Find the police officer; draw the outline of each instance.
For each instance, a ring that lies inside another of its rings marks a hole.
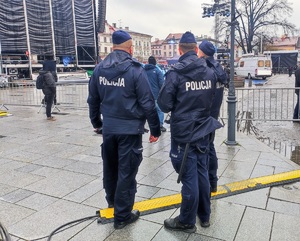
[[[138,210],[132,210],[133,208],[136,190],[136,175],[140,164],[142,160],[142,135],[144,132],[144,125],[147,120],[151,134],[150,137],[150,142],[156,142],[161,133],[159,119],[155,106],[155,102],[148,81],[146,73],[141,64],[132,58],[133,48],[133,44],[131,36],[125,31],[119,30],[112,33],[113,50],[95,69],[89,83],[89,92],[88,99],[90,120],[94,128],[98,129],[102,127],[103,141],[102,147],[103,169],[103,185],[106,193],[106,197],[109,207],[114,207],[114,229],[120,229],[137,220],[140,214]],[[103,115],[103,121],[99,118]]]
[[[227,74],[219,63],[219,62],[214,59],[215,48],[211,42],[204,40],[199,46],[199,50],[198,55],[201,59],[201,57],[205,58],[207,64],[215,73],[217,77],[217,83],[215,95],[211,108],[211,116],[217,120],[218,120],[220,110],[221,106],[223,100],[224,86],[228,84],[228,76]],[[217,183],[218,179],[217,174],[218,164],[218,160],[216,152],[214,145],[214,139],[215,133],[212,133],[212,138],[210,143],[209,158],[209,176],[210,186],[211,192],[217,192]]]
[[[176,64],[167,72],[165,82],[160,92],[158,99],[158,103],[162,111],[166,113],[171,112],[170,122],[171,134],[171,145],[170,156],[173,167],[178,173],[183,170],[181,179],[182,185],[181,196],[182,194],[182,200],[179,217],[164,220],[164,228],[192,233],[196,231],[196,216],[198,215],[201,227],[208,227],[210,216],[210,188],[208,176],[208,154],[210,138],[210,134],[216,129],[222,126],[219,122],[210,116],[210,107],[212,103],[216,84],[216,77],[213,71],[207,65],[205,59],[197,57],[198,47],[194,36],[191,32],[187,32],[182,35],[179,44],[179,52],[181,56],[178,63]],[[182,166],[184,153],[188,153],[184,166]]]

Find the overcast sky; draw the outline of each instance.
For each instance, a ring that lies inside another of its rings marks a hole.
[[[156,38],[165,39],[169,33],[182,33],[186,31],[191,31],[196,35],[201,36],[201,34],[213,37],[212,27],[214,22],[214,18],[202,18],[202,14],[203,10],[201,6],[204,3],[212,4],[214,0],[107,0],[107,7],[106,18],[109,23],[116,23],[118,27],[129,27],[130,30],[151,35],[153,36],[152,41]],[[287,0],[291,3],[294,10],[293,16],[291,17],[290,22],[294,23],[300,29],[300,13],[299,15],[300,4],[300,0]]]

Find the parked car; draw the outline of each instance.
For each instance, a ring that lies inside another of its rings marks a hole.
[[[244,77],[249,79],[256,78],[260,78],[265,79],[268,77],[272,76],[272,61],[270,56],[264,55],[259,55],[247,54],[242,56],[242,57],[235,68],[235,73],[240,76],[244,76]]]

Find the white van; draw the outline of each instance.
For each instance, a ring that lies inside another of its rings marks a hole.
[[[270,56],[266,55],[259,55],[247,54],[242,56],[242,57],[235,68],[235,73],[238,75],[243,76],[249,79],[254,78],[260,78],[265,79],[268,77],[272,76],[272,61]]]

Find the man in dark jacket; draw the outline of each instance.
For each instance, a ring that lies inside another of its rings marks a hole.
[[[295,92],[297,96],[297,102],[294,109],[293,119],[300,119],[299,112],[299,89],[296,89]],[[296,88],[300,88],[300,66],[295,72],[295,86]],[[298,123],[300,123],[299,121]]]
[[[161,134],[159,120],[155,106],[155,101],[149,85],[146,73],[141,64],[132,58],[133,48],[131,36],[125,31],[119,30],[112,33],[113,51],[102,62],[97,65],[89,82],[89,92],[88,99],[90,120],[94,128],[102,128],[103,140],[102,148],[103,170],[103,185],[106,193],[106,197],[109,207],[114,207],[114,228],[120,229],[137,220],[140,214],[138,210],[132,210],[133,208],[136,190],[136,175],[140,164],[142,160],[142,135],[144,132],[144,125],[147,119],[150,131],[150,142],[156,141]],[[99,118],[103,115],[103,121]]]
[[[182,185],[181,193],[182,199],[179,217],[164,220],[164,226],[168,229],[182,231],[191,233],[196,231],[196,216],[198,215],[201,227],[208,227],[210,216],[210,187],[208,175],[208,154],[210,139],[210,134],[222,126],[217,120],[210,116],[210,109],[215,91],[217,79],[213,71],[207,67],[206,62],[203,58],[197,58],[198,48],[194,35],[190,32],[186,32],[181,38],[179,44],[179,52],[181,56],[178,62],[167,72],[165,82],[160,92],[158,99],[158,104],[163,112],[167,113],[171,111],[170,123],[171,133],[171,145],[170,156],[173,167],[178,173],[183,170],[181,179]],[[184,153],[188,153],[184,166],[182,166]]]
[[[215,48],[211,42],[204,40],[199,46],[199,51],[198,56],[201,58],[205,58],[207,64],[215,73],[217,77],[217,83],[215,95],[211,108],[211,116],[217,120],[218,120],[219,114],[223,99],[224,87],[228,82],[228,76],[221,65],[214,58]],[[217,183],[218,179],[217,174],[218,164],[218,160],[216,152],[214,145],[214,139],[215,133],[213,133],[210,145],[209,158],[209,177],[211,192],[217,192]]]
[[[56,64],[56,61],[54,61],[53,56],[54,55],[46,55],[45,57],[45,61],[43,63],[43,70],[48,71],[50,71],[54,78],[55,82],[59,81],[58,80]],[[54,102],[55,106],[57,103],[57,99],[55,94],[54,98]]]
[[[156,102],[156,110],[157,110],[160,122],[160,127],[162,132],[165,132],[166,130],[167,129],[163,126],[164,120],[164,113],[162,112],[157,104],[157,100],[159,92],[164,82],[164,79],[162,71],[156,66],[156,59],[152,56],[151,55],[148,59],[148,64],[145,65],[145,69],[148,77],[149,82],[154,98]]]
[[[51,115],[51,110],[54,100],[56,93],[56,82],[54,77],[51,72],[51,71],[42,70],[38,73],[44,76],[44,87],[42,90],[42,91],[44,94],[45,95],[44,100],[46,104],[46,112],[47,120],[54,121],[57,119]]]

